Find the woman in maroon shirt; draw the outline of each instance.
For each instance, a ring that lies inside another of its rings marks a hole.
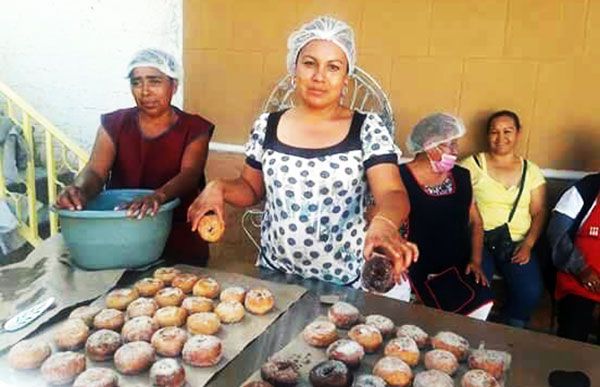
[[[57,200],[57,207],[73,210],[80,210],[105,187],[110,188],[142,188],[155,190],[151,194],[124,205],[130,217],[141,218],[148,215],[155,215],[161,204],[179,197],[183,203],[175,210],[172,229],[164,254],[168,260],[197,265],[205,265],[208,258],[208,246],[186,224],[186,210],[199,192],[205,187],[204,168],[208,152],[208,144],[215,126],[200,116],[186,113],[171,105],[171,100],[177,89],[179,76],[179,67],[173,57],[159,50],[147,49],[139,52],[129,64],[128,75],[136,107],[119,110],[101,116],[101,123],[90,159],[72,185],[66,187]]]

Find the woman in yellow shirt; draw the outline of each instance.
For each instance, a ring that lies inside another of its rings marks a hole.
[[[545,180],[538,166],[517,155],[516,147],[522,132],[519,117],[513,112],[504,110],[492,114],[487,121],[487,133],[488,151],[465,158],[460,164],[470,170],[474,196],[482,217],[486,234],[506,223],[512,241],[508,249],[508,255],[491,251],[489,243],[485,243],[483,254],[483,267],[487,277],[491,278],[495,269],[504,277],[508,290],[508,298],[503,316],[508,324],[519,327],[525,327],[542,293],[542,284],[540,268],[532,249],[542,232],[546,218],[545,193]],[[523,180],[523,188],[512,217],[510,215],[520,190],[521,180]]]

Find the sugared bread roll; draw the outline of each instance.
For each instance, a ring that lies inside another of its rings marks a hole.
[[[310,345],[316,347],[326,347],[336,341],[338,337],[337,331],[335,326],[332,322],[328,321],[313,321],[304,328],[302,335],[305,341]]]
[[[264,288],[257,288],[251,289],[246,293],[244,301],[244,305],[249,312],[256,315],[263,315],[271,311],[275,305],[275,301],[274,297],[272,293],[269,289],[262,287]]]
[[[44,361],[51,355],[51,349],[48,343],[44,341],[31,339],[33,340],[24,340],[12,346],[8,354],[8,363],[12,368],[22,370],[39,368]]]
[[[124,288],[119,289],[115,289],[108,293],[106,297],[106,307],[123,311],[126,310],[127,306],[133,301],[139,297],[138,292],[134,289]]]
[[[195,284],[193,288],[193,295],[196,296],[207,297],[205,298],[214,299],[219,295],[220,291],[220,285],[214,278],[210,277],[201,277]]]
[[[78,318],[68,319],[58,326],[53,333],[54,344],[61,350],[75,350],[84,346],[89,335],[89,328],[82,319]]]
[[[157,278],[145,278],[138,281],[134,284],[134,288],[137,290],[138,294],[142,297],[152,297],[161,289],[165,287],[165,283],[161,280]]]
[[[155,332],[151,340],[151,344],[159,355],[169,357],[175,357],[180,355],[184,345],[188,338],[187,332],[181,328],[173,326],[162,328]]]
[[[138,374],[148,369],[155,362],[155,352],[152,346],[148,343],[144,341],[138,341],[125,344],[116,351],[114,355],[114,363],[117,370],[121,373],[127,375]]]
[[[220,360],[222,356],[222,343],[220,339],[214,336],[206,335],[196,335],[189,339],[184,346],[182,353],[183,361],[190,365],[200,367],[208,367],[216,365]]]
[[[385,347],[384,352],[385,356],[389,356],[398,357],[412,367],[416,366],[419,362],[420,357],[420,353],[416,343],[413,339],[407,336],[402,336],[393,339],[389,341]]]
[[[165,267],[161,268],[158,268],[154,273],[154,278],[160,279],[165,285],[169,286],[176,275],[181,273],[182,272],[178,269],[170,267]]]
[[[459,361],[466,360],[470,347],[469,342],[464,338],[452,332],[444,331],[437,333],[431,340],[432,348],[439,349],[444,349],[454,354]]]
[[[404,362],[400,359],[395,357],[383,357],[375,363],[373,370],[373,374],[382,378],[390,387],[402,387],[409,386],[412,380],[413,376],[411,368]]]
[[[51,385],[61,385],[73,382],[77,376],[83,372],[86,368],[86,362],[84,354],[68,351],[54,354],[44,361],[41,368],[41,372],[44,380]]]

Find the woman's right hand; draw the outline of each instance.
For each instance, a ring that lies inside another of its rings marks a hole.
[[[59,195],[55,203],[55,206],[60,209],[77,210],[82,210],[87,203],[87,199],[84,194],[82,190],[78,186],[70,185],[65,187]]]
[[[225,225],[224,214],[224,204],[223,189],[217,180],[209,183],[188,209],[187,215],[187,219],[191,224],[192,231],[196,232],[201,218],[209,212],[214,212],[217,216],[223,225]]]

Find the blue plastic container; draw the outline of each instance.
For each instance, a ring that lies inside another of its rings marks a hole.
[[[171,229],[173,209],[179,205],[180,201],[176,199],[162,205],[155,217],[148,216],[141,219],[134,219],[126,217],[126,211],[114,211],[115,206],[154,192],[150,190],[130,189],[104,190],[81,211],[57,210],[59,216],[62,236],[71,253],[72,260],[76,265],[86,269],[134,268],[146,265],[156,260],[161,256]]]

